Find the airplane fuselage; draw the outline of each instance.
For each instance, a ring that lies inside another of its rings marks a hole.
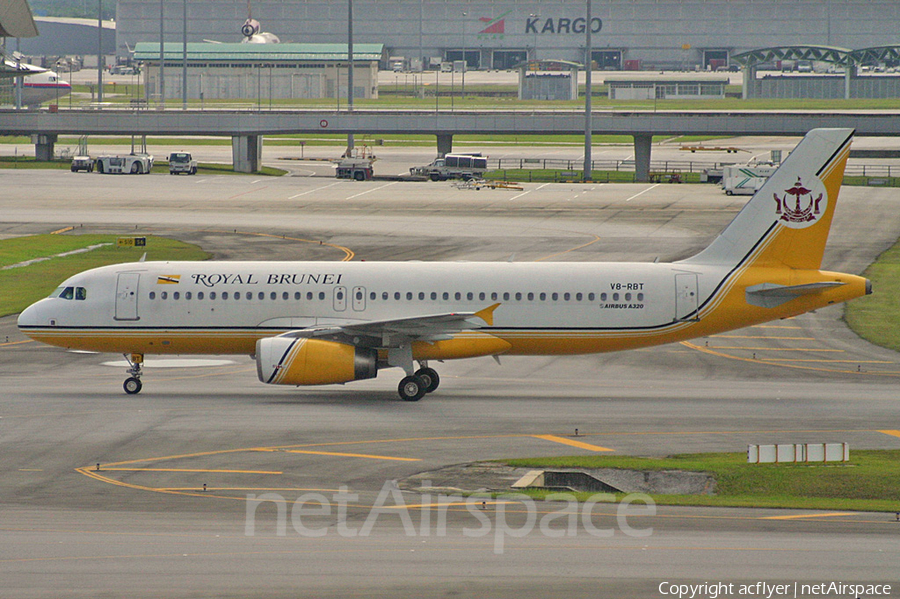
[[[445,263],[303,262],[156,263],[148,262],[103,267],[72,277],[61,288],[83,289],[84,299],[51,297],[29,308],[27,334],[38,340],[68,348],[103,352],[185,354],[253,354],[257,340],[294,330],[388,320],[410,314],[474,312],[496,303],[492,325],[485,324],[477,329],[509,343],[509,355],[577,354],[610,351],[668,343],[792,315],[865,293],[865,280],[848,274],[797,271],[789,280],[767,269],[730,269],[720,266],[638,263]],[[799,279],[841,281],[847,284],[815,296],[816,306],[810,307],[809,298],[799,298],[773,309],[746,304],[744,288],[763,282],[795,285]],[[712,318],[714,313],[738,302],[743,308],[729,311],[728,318]],[[448,359],[454,356],[433,355],[431,359]]]

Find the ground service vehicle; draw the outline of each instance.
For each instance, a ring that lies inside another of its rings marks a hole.
[[[197,161],[193,159],[191,154],[187,152],[174,152],[169,155],[169,173],[173,175],[183,173],[193,175],[197,173]]]
[[[94,160],[89,156],[80,156],[74,156],[71,165],[71,171],[74,172],[82,171],[91,172],[94,170]]]
[[[727,195],[753,195],[778,168],[772,164],[759,163],[750,165],[728,165],[723,167],[722,176],[722,185]]]
[[[487,169],[487,158],[477,154],[447,154],[442,158],[438,158],[429,165],[418,167],[412,167],[410,171],[411,175],[428,177],[433,181],[445,180],[453,178],[469,179],[475,177],[481,177]]]
[[[370,180],[373,175],[373,168],[372,161],[367,158],[345,158],[336,164],[336,177],[344,179],[354,179],[358,181]]]
[[[120,156],[102,156],[97,158],[95,163],[97,172],[105,174],[148,174],[152,168],[153,162],[153,156],[145,154],[131,154]]]

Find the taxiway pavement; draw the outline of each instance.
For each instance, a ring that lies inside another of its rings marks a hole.
[[[623,523],[615,505],[598,504],[571,522],[567,504],[486,503],[484,509],[444,498],[452,489],[395,492],[385,483],[452,464],[489,459],[602,452],[654,455],[696,451],[744,451],[748,443],[847,442],[854,448],[899,448],[900,363],[897,354],[864,343],[845,327],[837,306],[765,328],[629,353],[560,358],[477,359],[440,364],[441,389],[414,405],[396,399],[396,372],[344,386],[299,389],[262,386],[249,357],[231,356],[214,365],[193,360],[147,366],[142,394],[128,397],[120,391],[125,370],[110,356],[71,353],[29,342],[16,331],[14,317],[0,318],[0,505],[0,575],[3,597],[190,596],[542,597],[563,592],[578,597],[662,597],[661,583],[852,582],[898,584],[899,525],[891,514],[772,510],[633,507]],[[351,249],[356,260],[669,260],[685,257],[706,245],[738,211],[746,198],[727,198],[715,186],[527,184],[524,190],[460,190],[447,183],[361,183],[310,177],[118,177],[60,172],[2,171],[0,237],[75,227],[77,232],[169,235],[201,244],[219,259],[340,260],[344,255],[320,240]],[[893,189],[844,188],[823,266],[857,273],[900,236]],[[405,510],[378,506],[402,500]],[[257,507],[252,496],[271,499]]]

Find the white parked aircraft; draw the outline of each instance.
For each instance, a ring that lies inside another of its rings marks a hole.
[[[575,354],[624,350],[680,341],[792,316],[871,293],[870,282],[860,276],[819,270],[835,208],[852,135],[850,129],[820,129],[809,132],[780,168],[708,248],[693,257],[675,263],[241,262],[141,262],[96,268],[69,278],[49,297],[27,308],[18,319],[20,330],[37,341],[72,349],[124,353],[131,366],[124,390],[134,394],[141,390],[141,365],[145,354],[249,354],[255,357],[260,381],[271,384],[308,385],[339,383],[375,377],[381,368],[395,366],[406,371],[398,390],[404,400],[415,401],[438,387],[439,377],[427,362],[481,356]]]
[[[71,85],[60,78],[56,72],[49,70],[21,78],[23,84],[22,93],[22,104],[31,107],[39,106],[45,102],[57,100],[70,93]],[[14,79],[13,87],[14,93],[20,79]]]

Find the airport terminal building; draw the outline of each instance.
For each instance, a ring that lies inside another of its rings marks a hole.
[[[731,56],[764,47],[818,45],[852,49],[900,45],[900,15],[896,2],[881,0],[593,0],[593,58],[599,69],[714,69],[731,64]],[[411,69],[465,58],[470,69],[508,69],[526,60],[560,60],[584,63],[585,2],[581,0],[480,0],[470,1],[424,0],[353,0],[354,43],[384,44],[387,56]],[[347,0],[253,0],[251,16],[261,22],[263,29],[290,43],[347,43]],[[240,42],[240,26],[247,17],[246,0],[191,0],[188,4],[188,42]],[[160,0],[119,0],[117,8],[116,52],[123,57],[140,42],[160,42]],[[163,0],[165,42],[181,42],[183,0]]]

